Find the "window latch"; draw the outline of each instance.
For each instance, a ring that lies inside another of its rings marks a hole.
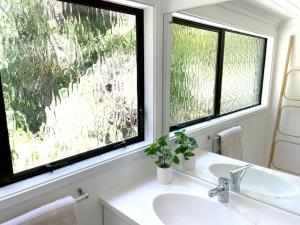
[[[69,164],[67,161],[65,162],[57,162],[51,163],[44,165],[44,167],[45,171],[50,172],[54,172],[52,171],[58,168],[62,167]]]

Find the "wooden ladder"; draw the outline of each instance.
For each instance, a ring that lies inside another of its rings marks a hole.
[[[277,145],[279,141],[289,143],[291,144],[300,145],[300,144],[293,142],[289,141],[277,140],[278,133],[287,137],[300,138],[300,136],[295,135],[291,134],[285,134],[281,132],[279,128],[282,117],[282,112],[285,107],[289,107],[300,108],[299,106],[296,106],[290,103],[296,102],[300,102],[300,99],[293,99],[286,96],[286,88],[289,75],[295,72],[299,72],[299,76],[300,74],[300,69],[293,69],[289,70],[289,66],[292,49],[293,44],[294,40],[294,36],[290,36],[288,48],[285,65],[284,74],[280,94],[279,101],[277,109],[277,113],[276,118],[275,125],[273,133],[273,137],[272,141],[271,150],[269,158],[268,165],[269,168],[273,167],[279,170],[298,175],[300,175],[299,173],[293,171],[289,171],[288,169],[279,167],[274,164],[274,157],[276,149],[276,145]],[[284,105],[283,102],[284,99],[289,101],[289,105]]]

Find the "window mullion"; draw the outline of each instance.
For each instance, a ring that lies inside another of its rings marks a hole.
[[[267,39],[265,39],[264,42],[264,51],[263,55],[264,54],[261,66],[262,74],[260,84],[260,89],[259,104],[262,104],[263,90],[264,81],[265,67],[266,62],[267,48]]]
[[[1,161],[0,162],[1,166],[0,173],[0,187],[9,182],[13,174],[13,170],[11,153],[9,144],[9,140],[8,129],[6,125],[7,124],[6,119],[6,117],[4,99],[1,82],[1,76],[0,79],[0,112],[0,130],[1,128],[0,137],[0,157]]]
[[[136,51],[137,69],[137,94],[138,102],[137,100],[138,106],[138,136],[142,138],[144,140],[145,131],[144,130],[144,125],[145,121],[144,114],[145,102],[144,97],[145,99],[144,86],[144,34],[144,16],[143,11],[138,11],[140,12],[136,14],[136,41],[137,41],[136,45],[137,47]]]
[[[216,78],[215,87],[214,106],[214,117],[219,117],[220,113],[221,99],[222,81],[223,66],[224,50],[225,36],[225,32],[224,30],[220,30],[219,32],[218,47],[217,61],[216,68]]]

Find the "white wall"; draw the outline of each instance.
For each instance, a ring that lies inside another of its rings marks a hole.
[[[276,56],[274,60],[275,64],[273,72],[272,94],[271,99],[271,105],[268,120],[268,125],[267,129],[268,133],[266,147],[266,154],[265,158],[268,160],[271,148],[272,138],[275,121],[281,88],[284,73],[284,69],[287,53],[290,35],[295,35],[294,43],[290,61],[289,69],[296,68],[300,69],[300,29],[299,31],[300,23],[300,19],[292,19],[281,23],[278,27],[277,45],[277,49]],[[300,124],[296,125],[300,126]]]
[[[150,160],[145,158],[144,154],[140,153],[125,159],[119,159],[80,173],[54,182],[50,184],[27,190],[25,193],[18,193],[14,196],[12,196],[7,199],[0,202],[0,223],[45,204],[68,195],[77,196],[76,190],[80,187],[90,195],[89,199],[83,201],[77,204],[79,215],[80,225],[102,225],[102,211],[97,197],[102,194],[107,193],[123,185],[127,184],[149,172],[153,173],[155,169],[154,165]]]
[[[200,148],[211,151],[212,149],[212,141],[208,139],[208,135],[213,136],[219,132],[223,130],[234,126],[239,125],[243,127],[243,136],[242,140],[243,148],[243,161],[260,165],[265,165],[264,158],[265,136],[265,132],[267,116],[266,109],[253,114],[242,116],[238,118],[229,120],[216,125],[211,126],[191,133],[191,135],[197,139]]]

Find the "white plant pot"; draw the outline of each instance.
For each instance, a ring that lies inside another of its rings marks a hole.
[[[183,169],[187,171],[194,171],[196,168],[196,156],[193,156],[188,159],[190,160],[185,160],[183,157]]]
[[[171,183],[172,177],[172,167],[167,168],[163,168],[157,167],[157,180],[162,184],[167,184]]]

